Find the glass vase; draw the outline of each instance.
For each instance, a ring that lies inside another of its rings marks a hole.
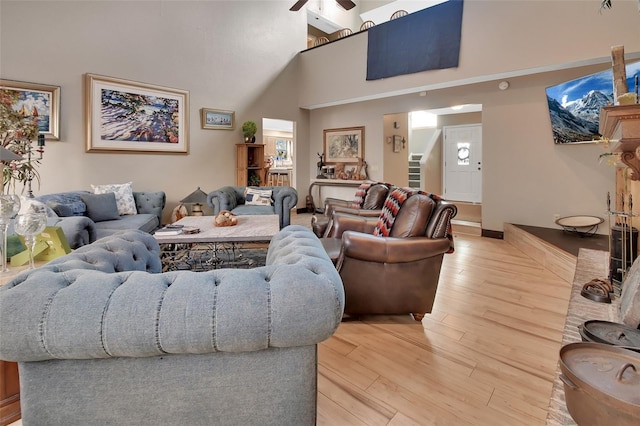
[[[2,194],[0,197],[0,222],[1,244],[0,251],[1,249],[0,257],[1,259],[0,272],[4,272],[8,271],[7,258],[7,234],[9,225],[12,219],[16,216],[20,209],[20,197],[14,194]]]
[[[29,253],[29,269],[35,269],[33,250],[34,252],[36,241],[36,236],[45,230],[47,223],[47,218],[45,214],[41,213],[27,213],[18,215],[15,222],[15,232],[20,235],[23,236]]]

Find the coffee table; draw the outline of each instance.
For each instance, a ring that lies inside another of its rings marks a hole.
[[[174,223],[186,227],[195,227],[200,229],[200,233],[192,234],[166,235],[153,235],[161,246],[161,257],[164,271],[189,269],[199,271],[227,267],[252,267],[257,266],[255,260],[246,256],[246,246],[250,243],[263,243],[261,249],[265,250],[264,243],[268,243],[279,230],[279,215],[240,215],[236,226],[214,227],[214,216],[187,216]],[[251,250],[259,250],[260,248],[252,247]]]

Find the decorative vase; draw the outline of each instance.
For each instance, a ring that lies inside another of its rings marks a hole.
[[[47,215],[41,212],[28,212],[30,213],[21,214],[16,217],[15,228],[16,233],[24,237],[25,242],[29,255],[29,269],[35,269],[34,256],[34,252],[36,241],[36,236],[45,230],[47,223]]]
[[[18,213],[21,205],[19,196],[12,194],[2,194],[0,197],[0,234],[1,232],[0,239],[1,249],[0,257],[1,261],[0,266],[0,272],[4,272],[8,271],[7,262],[7,233],[10,222]]]
[[[251,135],[253,136],[246,136],[245,139],[245,143],[254,143],[256,142],[256,138],[255,135]]]

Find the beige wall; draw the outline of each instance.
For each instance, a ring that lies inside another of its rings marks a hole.
[[[498,89],[498,81],[487,82],[434,91],[423,97],[413,94],[312,110],[310,128],[311,152],[321,149],[322,128],[327,128],[365,125],[367,134],[366,157],[373,179],[382,179],[382,165],[385,148],[383,126],[385,114],[433,109],[456,104],[482,104],[483,148],[483,196],[482,223],[484,229],[502,231],[504,222],[555,228],[553,214],[567,215],[586,214],[606,217],[605,199],[607,191],[614,191],[614,169],[604,164],[599,164],[598,157],[603,150],[601,146],[594,144],[568,146],[554,145],[546,100],[545,87],[603,70],[608,65],[597,65],[509,79],[511,86],[506,92]],[[607,233],[607,227],[602,225],[600,232]],[[431,188],[424,188],[429,191],[438,192]]]
[[[600,11],[600,0],[567,1],[547,0],[524,1],[483,0],[468,0],[464,3],[459,66],[456,68],[417,73],[372,81],[366,81],[367,34],[362,33],[331,45],[331,49],[315,49],[301,55],[302,78],[299,96],[301,106],[311,108],[334,105],[338,103],[371,99],[373,94],[398,95],[455,86],[551,69],[565,68],[571,64],[609,63],[611,45],[624,45],[627,53],[640,57],[640,18],[637,1],[615,1],[612,10]]]
[[[382,180],[400,186],[408,186],[408,145],[405,144],[406,149],[402,149],[399,153],[393,152],[393,140],[390,144],[388,140],[395,135],[404,138],[407,142],[409,137],[408,120],[408,113],[400,113],[398,114],[387,114],[383,116],[384,129],[383,138],[384,142],[383,147],[383,171]],[[393,127],[396,122],[397,128]]]
[[[602,149],[599,145],[558,146],[553,143],[545,93],[545,87],[610,68],[610,46],[624,44],[628,60],[640,57],[640,19],[636,2],[626,1],[614,2],[613,10],[601,12],[597,0],[559,2],[542,0],[521,2],[486,1],[466,1],[464,10],[460,66],[454,69],[431,71],[366,82],[366,34],[352,37],[330,48],[301,54],[302,86],[299,103],[311,107],[310,141],[312,150],[320,144],[322,125],[327,128],[367,123],[367,160],[375,171],[384,158],[383,115],[388,114],[445,107],[461,104],[482,104],[483,146],[483,228],[501,231],[505,222],[555,228],[554,214],[566,215],[585,214],[606,217],[605,195],[614,188],[614,169],[597,162]],[[512,86],[506,91],[498,90],[498,81],[508,79]],[[573,31],[577,28],[597,28],[599,31]],[[340,74],[335,74],[335,63],[343,64]],[[417,94],[422,89],[428,92],[423,98]],[[602,226],[599,232],[608,233],[607,226]],[[374,177],[381,178],[380,172],[373,172]]]
[[[161,1],[66,1],[4,1],[0,2],[0,77],[7,79],[61,86],[60,141],[48,141],[41,169],[42,185],[37,194],[76,189],[90,189],[90,185],[133,181],[134,190],[165,190],[168,196],[165,220],[177,202],[199,186],[206,192],[235,182],[235,143],[242,142],[241,123],[249,119],[259,122],[264,117],[296,121],[296,131],[304,136],[308,133],[308,113],[298,108],[296,90],[298,78],[296,54],[305,48],[306,18],[305,13],[292,13],[281,2]],[[82,78],[86,72],[190,90],[190,143],[188,155],[85,153]],[[236,129],[232,131],[200,129],[199,109],[203,107],[236,111]],[[303,175],[301,186],[308,187],[308,146],[302,146],[295,154],[305,159],[295,169]]]
[[[599,0],[561,2],[549,1],[505,2],[469,0],[465,2],[461,64],[457,69],[426,72],[371,82],[364,81],[366,36],[359,35],[297,55],[306,45],[306,15],[290,12],[277,1],[220,2],[216,1],[34,2],[0,1],[0,77],[9,79],[61,86],[61,141],[48,143],[41,170],[42,186],[37,193],[90,188],[90,184],[133,181],[135,190],[166,190],[168,198],[167,216],[174,205],[198,186],[207,191],[235,182],[235,143],[242,140],[241,131],[201,130],[199,120],[200,107],[235,110],[237,123],[268,117],[295,121],[297,187],[302,208],[310,179],[316,176],[317,152],[322,152],[322,129],[365,126],[365,155],[371,178],[382,180],[384,164],[384,115],[470,103],[482,104],[484,178],[483,193],[483,227],[501,231],[504,222],[553,227],[553,215],[588,214],[604,216],[606,191],[613,191],[613,169],[597,161],[601,149],[598,145],[558,146],[553,144],[544,90],[547,86],[608,68],[610,46],[624,43],[628,56],[640,57],[640,22],[636,2],[616,1],[613,10],[599,12]],[[86,153],[83,126],[82,75],[88,72],[190,90],[190,155]],[[549,66],[562,67],[573,61],[600,62],[594,65],[513,78],[522,69]],[[362,101],[305,111],[298,106],[340,102],[355,97]],[[509,77],[511,89],[498,91],[496,74]],[[414,88],[430,87],[426,97],[418,96]],[[459,82],[486,79],[492,74],[496,79],[466,85]],[[403,91],[407,93],[375,100],[380,95]]]

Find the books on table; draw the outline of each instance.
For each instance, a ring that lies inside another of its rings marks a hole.
[[[179,225],[168,225],[155,231],[155,235],[162,236],[171,236],[183,234],[192,234],[199,233],[200,229],[196,227],[190,227]]]

